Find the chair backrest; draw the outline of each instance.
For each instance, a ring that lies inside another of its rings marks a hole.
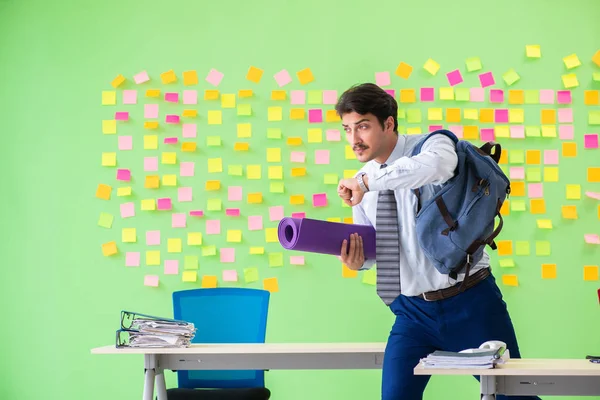
[[[173,292],[174,318],[194,323],[197,330],[192,343],[265,343],[267,317],[270,292],[265,290],[245,288],[205,288]],[[241,388],[264,387],[264,370],[223,370],[221,371],[178,371],[178,387],[183,388]]]

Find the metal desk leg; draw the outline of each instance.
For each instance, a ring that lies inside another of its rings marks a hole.
[[[156,372],[156,355],[152,354],[144,354],[144,362],[145,376],[143,396],[143,400],[153,400],[154,394],[154,387]]]
[[[166,384],[165,380],[164,369],[157,367],[156,372],[155,381],[158,400],[167,400]]]
[[[496,380],[495,376],[487,376],[483,375],[485,376],[480,376],[481,400],[496,400]]]

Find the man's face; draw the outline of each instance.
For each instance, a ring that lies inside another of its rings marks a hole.
[[[347,141],[351,146],[357,158],[360,162],[367,162],[377,157],[382,151],[384,142],[388,129],[384,130],[375,116],[369,113],[364,115],[359,114],[355,112],[347,113],[342,116],[342,125],[345,131]],[[389,127],[388,121],[386,121],[385,126]],[[393,133],[393,125],[391,130]]]

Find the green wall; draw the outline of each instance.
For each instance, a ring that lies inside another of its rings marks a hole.
[[[123,399],[140,398],[143,378],[140,357],[92,356],[89,349],[112,343],[121,308],[171,316],[171,292],[201,285],[181,282],[184,255],[200,255],[199,248],[185,245],[187,231],[204,231],[204,219],[189,218],[187,229],[171,229],[169,212],[140,211],[141,199],[176,196],[176,188],[144,189],[143,157],[175,149],[178,165],[159,165],[158,174],[178,174],[180,161],[196,161],[196,177],[178,177],[178,186],[194,187],[194,203],[174,203],[175,211],[206,210],[207,198],[222,198],[224,207],[241,207],[241,218],[225,217],[224,212],[206,211],[205,219],[221,219],[222,235],[204,237],[204,244],[237,249],[235,269],[258,267],[259,282],[222,283],[221,271],[232,267],[220,263],[218,257],[201,257],[198,275],[218,275],[220,286],[262,287],[262,278],[277,277],[280,290],[272,295],[267,336],[268,342],[385,342],[393,318],[362,275],[343,279],[341,265],[334,257],[306,254],[306,266],[290,265],[289,256],[277,243],[265,243],[265,231],[247,231],[247,215],[263,215],[265,229],[277,226],[268,219],[268,207],[283,205],[286,213],[305,211],[310,218],[349,218],[351,209],[342,207],[333,185],[324,185],[322,175],[360,168],[358,162],[344,157],[344,142],[307,143],[306,128],[339,129],[339,122],[318,124],[289,120],[290,90],[338,90],[338,94],[354,83],[374,80],[375,72],[390,72],[393,89],[449,86],[445,74],[459,68],[465,81],[456,87],[478,87],[477,73],[493,71],[498,89],[563,90],[561,75],[572,72],[580,79],[571,105],[509,104],[473,103],[442,101],[399,105],[403,109],[422,109],[423,123],[400,122],[401,128],[428,127],[427,108],[497,108],[524,108],[526,125],[540,126],[540,109],[573,108],[577,158],[563,158],[560,138],[498,139],[507,150],[559,150],[559,182],[543,182],[546,214],[531,216],[528,197],[511,197],[526,201],[526,212],[510,212],[500,239],[531,243],[531,255],[492,256],[495,275],[517,275],[519,286],[501,286],[514,320],[524,357],[579,358],[600,352],[597,280],[583,281],[584,265],[598,266],[599,246],[584,243],[583,234],[600,234],[598,201],[584,196],[585,191],[600,192],[600,182],[586,182],[586,168],[600,166],[600,149],[584,149],[584,134],[598,132],[598,126],[588,125],[588,113],[599,107],[584,105],[584,90],[600,90],[600,82],[592,82],[592,73],[600,71],[590,60],[600,47],[600,4],[594,0],[559,2],[510,0],[499,3],[475,1],[379,1],[371,7],[364,2],[198,1],[4,1],[0,1],[0,52],[3,195],[1,211],[3,267],[0,398]],[[275,399],[374,399],[379,397],[380,371],[269,371],[266,379]],[[143,106],[147,87],[166,91],[199,90],[197,150],[191,154],[162,144],[163,137],[180,135],[181,126],[166,126],[164,113],[181,113],[185,106],[160,103],[159,150],[143,150]],[[223,109],[223,125],[207,125],[207,110],[221,110],[221,102],[202,100],[204,89],[215,89],[203,79],[213,67],[225,75],[217,89],[223,94],[237,94],[240,89],[254,89],[254,98],[235,100],[252,105],[253,116],[239,118],[233,109]],[[427,387],[426,398],[463,399],[478,392],[474,378],[435,378]],[[162,230],[161,259],[180,259],[180,275],[163,275],[163,266],[145,266],[145,230]],[[117,152],[118,167],[132,169],[132,197],[116,197],[116,188],[128,185],[115,180],[115,167],[101,167],[101,152]],[[306,177],[290,177],[288,136],[299,136],[305,140],[298,150],[307,152]],[[262,164],[262,180],[227,175],[227,165]],[[271,90],[279,89],[272,76],[285,68],[294,80],[284,88],[288,101],[270,101]],[[270,193],[267,165],[283,165],[285,194]],[[130,121],[118,124],[118,135],[102,135],[100,121],[113,118],[115,111],[130,111]],[[207,157],[223,157],[224,173],[207,174]],[[227,202],[227,186],[244,186],[244,202]],[[126,251],[142,252],[140,268],[125,268]],[[415,67],[408,81],[393,74],[401,60]],[[184,238],[183,253],[167,253],[166,238]],[[122,89],[138,90],[137,105],[121,105]],[[101,106],[101,91],[117,90],[117,106]],[[236,123],[252,123],[252,138],[236,139]],[[266,147],[281,147],[282,163],[266,163]],[[314,150],[330,149],[330,165],[314,165]],[[110,202],[94,197],[100,182],[113,186]],[[466,72],[465,59],[478,55],[484,65],[482,71]],[[119,204],[133,200],[137,216],[121,219]],[[117,136],[132,135],[134,151],[119,152]],[[560,216],[562,205],[577,205],[578,220],[565,220]],[[565,199],[566,184],[581,184],[581,200]],[[244,79],[250,65],[265,70],[259,84]],[[121,228],[137,228],[137,243],[121,243]],[[196,69],[200,84],[185,88],[182,72]],[[561,58],[576,53],[583,64],[568,72]],[[311,202],[313,193],[327,193],[329,206],[314,209]],[[526,44],[541,44],[542,59],[526,59]],[[557,279],[541,279],[541,264],[556,264]],[[315,81],[301,86],[295,72],[310,67]],[[110,230],[96,225],[101,211],[115,215]],[[269,106],[283,107],[283,121],[267,122]],[[434,77],[421,68],[430,56],[442,66]],[[243,230],[242,243],[226,243],[226,229]],[[179,77],[176,84],[162,85],[159,74],[172,69]],[[551,255],[536,256],[535,241],[550,241]],[[101,244],[115,240],[120,253],[103,257]],[[521,79],[509,87],[500,77],[513,67]],[[283,252],[284,266],[271,269],[268,254]],[[246,204],[245,195],[262,191],[263,204]],[[132,77],[144,69],[152,81],[136,86]],[[266,139],[267,128],[282,128],[283,140]],[[206,147],[206,136],[222,135],[222,147]],[[159,287],[143,286],[146,273],[160,276]],[[204,192],[206,180],[221,180],[220,191]],[[306,204],[292,207],[289,195],[306,194]],[[251,143],[249,152],[233,152],[235,141]],[[553,230],[537,229],[536,219],[551,219]],[[115,90],[110,82],[120,73],[128,80]],[[248,255],[249,246],[264,246],[265,255]],[[513,259],[515,268],[500,268],[499,259]],[[306,105],[297,107],[331,109],[332,105]],[[167,384],[176,384],[172,372]]]

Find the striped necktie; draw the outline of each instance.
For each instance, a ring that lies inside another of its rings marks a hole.
[[[378,198],[376,218],[376,262],[377,284],[377,292],[386,305],[390,305],[401,292],[400,279],[400,274],[399,237],[399,233],[397,207],[395,195],[393,190],[383,190],[378,192]],[[384,168],[388,165],[384,164],[380,168]]]

